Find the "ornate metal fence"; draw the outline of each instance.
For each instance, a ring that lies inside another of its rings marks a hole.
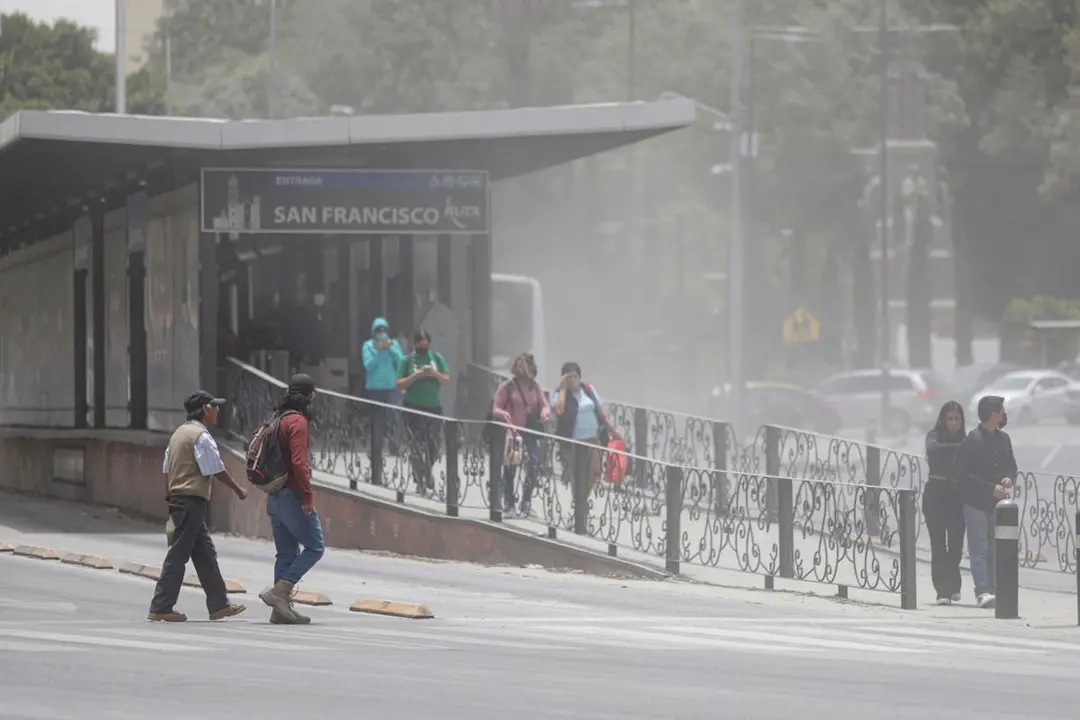
[[[899,536],[899,510],[881,512],[879,506],[900,490],[911,492],[915,509],[920,509],[922,492],[928,476],[923,456],[847,439],[786,427],[761,427],[750,440],[740,443],[727,422],[605,400],[605,405],[630,454],[646,458],[648,463],[684,467],[690,475],[711,474],[710,503],[714,516],[728,518],[717,528],[741,531],[747,540],[701,538],[700,543],[749,552],[739,569],[769,569],[771,547],[765,550],[749,540],[761,534],[737,518],[741,507],[749,516],[774,528],[780,519],[777,482],[750,487],[750,478],[784,478],[845,486],[826,499],[818,498],[813,524],[826,534],[843,534],[859,512],[858,533],[887,539]],[[408,413],[349,396],[326,392],[316,398],[317,427],[313,435],[316,469],[347,479],[353,488],[360,482],[391,489],[404,498],[413,461],[408,454],[416,444],[402,443],[403,451],[387,453],[372,437],[383,418],[397,418],[388,429],[392,447],[399,436],[409,439],[423,422],[402,420]],[[1078,507],[1080,480],[1075,476],[1021,471],[1012,494],[1021,507],[1021,566],[1075,573],[1075,537],[1069,525]],[[491,469],[490,451],[481,433],[495,390],[505,377],[474,364],[468,368],[460,413],[471,420],[431,419],[431,426],[452,426],[452,442],[444,428],[438,457],[457,463],[459,504],[491,507],[491,493],[486,479]],[[269,411],[278,382],[237,361],[229,361],[230,386],[243,394],[234,409],[238,423],[257,422]],[[543,522],[554,528],[572,529],[570,498],[538,491],[545,499]],[[656,472],[639,463],[627,482],[653,498],[660,497]],[[635,531],[619,530],[621,542],[634,535],[633,547],[649,547],[657,532],[637,519]],[[683,485],[683,504],[704,518],[700,484],[688,482]],[[913,516],[915,540],[925,551],[929,546],[920,510]],[[440,476],[428,494],[445,500],[445,479]],[[550,477],[558,475],[558,464],[548,457],[542,464]],[[890,551],[891,545],[880,542],[872,547],[874,554]],[[690,554],[698,560],[709,557],[707,550]],[[825,552],[821,562],[829,564],[830,552]],[[763,552],[759,565],[754,550]],[[456,453],[447,450],[455,442]],[[865,486],[857,491],[846,486]]]
[[[645,443],[651,449],[682,447],[668,452],[689,452],[689,439],[715,449],[704,466],[615,451],[546,434],[517,430],[521,444],[506,446],[507,426],[483,420],[459,420],[410,411],[322,390],[313,402],[312,465],[327,480],[444,511],[450,515],[545,526],[550,538],[566,532],[595,549],[646,563],[662,563],[670,573],[679,573],[683,563],[775,577],[787,578],[902,594],[902,606],[915,607],[915,492],[904,487],[873,487],[832,477],[794,477],[779,472],[784,430],[767,428],[761,463],[738,451],[727,424],[689,417],[678,430],[662,418],[677,415],[609,404],[619,428],[629,438],[647,428],[649,439],[670,437],[671,443]],[[224,430],[246,438],[271,412],[285,385],[250,366],[230,360],[226,375],[230,410]],[[634,416],[632,424],[619,422],[617,406]]]

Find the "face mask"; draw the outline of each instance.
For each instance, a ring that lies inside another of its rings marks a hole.
[[[416,353],[421,356],[427,356],[429,352],[429,347],[416,347]]]
[[[998,429],[1003,429],[1006,427],[1008,419],[1007,413],[1003,411],[1001,417],[1001,421]]]
[[[388,333],[382,332],[378,333],[376,333],[375,338],[379,341],[384,341],[388,339]]]

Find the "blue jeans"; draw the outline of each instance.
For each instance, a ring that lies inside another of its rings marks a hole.
[[[995,517],[993,511],[987,512],[969,505],[965,504],[963,510],[966,529],[970,565],[976,596],[986,593],[994,594],[996,589],[995,562]]]
[[[539,455],[538,448],[538,437],[522,433],[523,459],[522,463],[525,473],[521,506],[523,510],[528,508],[531,504],[531,499],[536,485]],[[515,490],[515,475],[518,467],[503,464],[503,498],[504,510],[512,509],[517,503],[518,499]]]
[[[301,495],[290,488],[286,487],[268,496],[267,511],[270,518],[272,533],[276,548],[276,558],[274,570],[274,582],[286,581],[295,584],[321,559],[325,551],[322,528],[317,511],[313,510],[309,516],[303,513]]]

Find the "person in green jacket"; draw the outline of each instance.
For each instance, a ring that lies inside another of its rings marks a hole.
[[[431,349],[431,337],[428,331],[420,329],[414,333],[413,340],[414,350],[401,361],[398,370],[397,386],[403,393],[405,421],[409,439],[409,454],[418,493],[422,495],[434,490],[432,467],[439,457],[443,422],[437,417],[442,415],[441,394],[442,387],[450,383],[449,365],[441,354]]]

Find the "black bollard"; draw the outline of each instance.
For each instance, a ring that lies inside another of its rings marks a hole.
[[[996,518],[995,537],[995,559],[996,592],[995,619],[1015,619],[1019,618],[1018,605],[1019,560],[1019,507],[1012,499],[1003,499],[997,505],[995,511]]]

